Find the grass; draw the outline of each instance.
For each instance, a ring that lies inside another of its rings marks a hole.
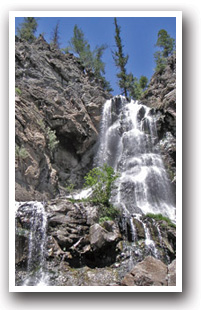
[[[171,227],[177,228],[175,227],[177,226],[173,223],[172,222],[169,218],[164,216],[161,214],[156,214],[148,213],[147,212],[146,217],[155,219],[156,220],[160,221],[164,221]]]

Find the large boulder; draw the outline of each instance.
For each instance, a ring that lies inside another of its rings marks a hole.
[[[154,257],[148,256],[141,262],[136,265],[128,275],[126,275],[122,282],[122,285],[127,286],[167,286],[167,266],[159,260],[155,259]]]
[[[126,274],[126,275],[123,280],[122,279],[121,285],[126,286],[175,286],[176,284],[176,260],[175,260],[169,265],[168,266],[159,260],[151,256],[147,256],[144,260],[139,263],[132,269],[130,273]]]

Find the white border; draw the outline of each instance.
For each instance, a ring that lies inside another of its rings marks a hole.
[[[182,12],[180,11],[11,11],[9,14],[9,151],[9,237],[9,291],[12,292],[109,292],[182,292]],[[15,286],[15,216],[14,212],[15,194],[15,85],[15,17],[27,17],[25,16],[36,17],[176,17],[176,52],[177,56],[176,89],[177,114],[176,125],[177,149],[177,188],[176,192],[177,232],[176,246],[177,250],[176,282],[176,286],[155,287],[153,286],[133,287],[87,286],[58,286],[36,287],[29,287]]]

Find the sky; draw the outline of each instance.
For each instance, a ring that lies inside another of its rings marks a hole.
[[[157,41],[158,30],[165,29],[172,38],[176,39],[176,17],[118,17],[117,22],[121,29],[121,36],[124,54],[129,56],[128,62],[126,67],[127,73],[132,72],[135,77],[140,78],[141,75],[145,75],[150,81],[150,79],[154,72],[155,65],[154,54],[158,49],[155,45]],[[105,64],[105,77],[110,83],[113,90],[112,94],[117,95],[121,93],[116,75],[119,71],[115,66],[112,53],[116,48],[114,36],[115,34],[114,18],[110,17],[41,17],[37,19],[38,25],[35,35],[37,37],[42,33],[46,41],[50,43],[53,31],[58,21],[59,23],[60,48],[64,48],[69,45],[69,42],[73,35],[73,29],[76,24],[84,32],[85,38],[89,42],[92,51],[97,46],[104,44],[106,44],[107,48],[103,55],[102,60]],[[23,21],[24,17],[16,17],[15,22],[16,30]]]

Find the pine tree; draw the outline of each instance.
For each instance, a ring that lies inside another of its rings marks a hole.
[[[167,32],[166,30],[162,29],[158,32],[158,37],[157,41],[155,45],[156,46],[160,48],[160,51],[155,52],[154,55],[156,66],[155,71],[160,72],[158,71],[162,71],[165,67],[167,63],[167,57],[174,53],[175,45],[175,40],[172,38],[170,36]]]
[[[73,32],[73,36],[70,41],[68,47],[63,50],[66,52],[73,52],[77,56],[80,58],[81,62],[87,72],[91,71],[94,75],[100,82],[103,88],[108,91],[112,91],[112,89],[109,82],[106,80],[104,76],[105,72],[105,65],[102,60],[103,53],[107,47],[106,45],[97,46],[94,51],[91,51],[90,45],[89,43],[85,38],[83,31],[76,25],[75,24]]]
[[[52,38],[51,40],[51,44],[54,48],[59,49],[60,47],[59,38],[60,40],[59,33],[59,23],[58,21],[54,29],[53,30]]]
[[[102,60],[102,57],[104,52],[107,47],[107,45],[102,45],[99,47],[98,45],[95,49],[93,53],[93,67],[94,73],[96,77],[100,81],[103,88],[109,92],[113,91],[110,84],[106,79],[104,75],[105,75],[105,64]]]
[[[29,42],[33,42],[35,38],[35,36],[34,35],[37,29],[38,24],[36,18],[32,17],[25,17],[24,20],[24,22],[19,25],[21,26],[17,28],[17,32],[19,37]]]
[[[76,25],[75,24],[73,32],[73,36],[70,41],[69,44],[69,46],[64,50],[67,52],[71,51],[71,52],[75,53],[75,55],[79,57],[83,65],[86,69],[87,70],[92,70],[93,66],[93,57],[92,53],[90,49],[90,45],[86,39],[85,40],[84,34],[80,28]]]
[[[120,27],[117,23],[117,19],[115,18],[114,17],[115,31],[115,40],[117,48],[117,52],[116,50],[113,54],[113,56],[115,63],[115,64],[120,70],[120,71],[117,75],[117,76],[119,80],[119,86],[122,91],[122,92],[127,99],[128,96],[128,91],[127,87],[128,83],[128,76],[126,72],[126,66],[128,59],[128,55],[124,56],[123,49],[122,41],[120,35]]]
[[[147,77],[142,75],[139,80],[139,84],[143,91],[144,90],[145,90],[146,87],[147,89],[148,79]]]

